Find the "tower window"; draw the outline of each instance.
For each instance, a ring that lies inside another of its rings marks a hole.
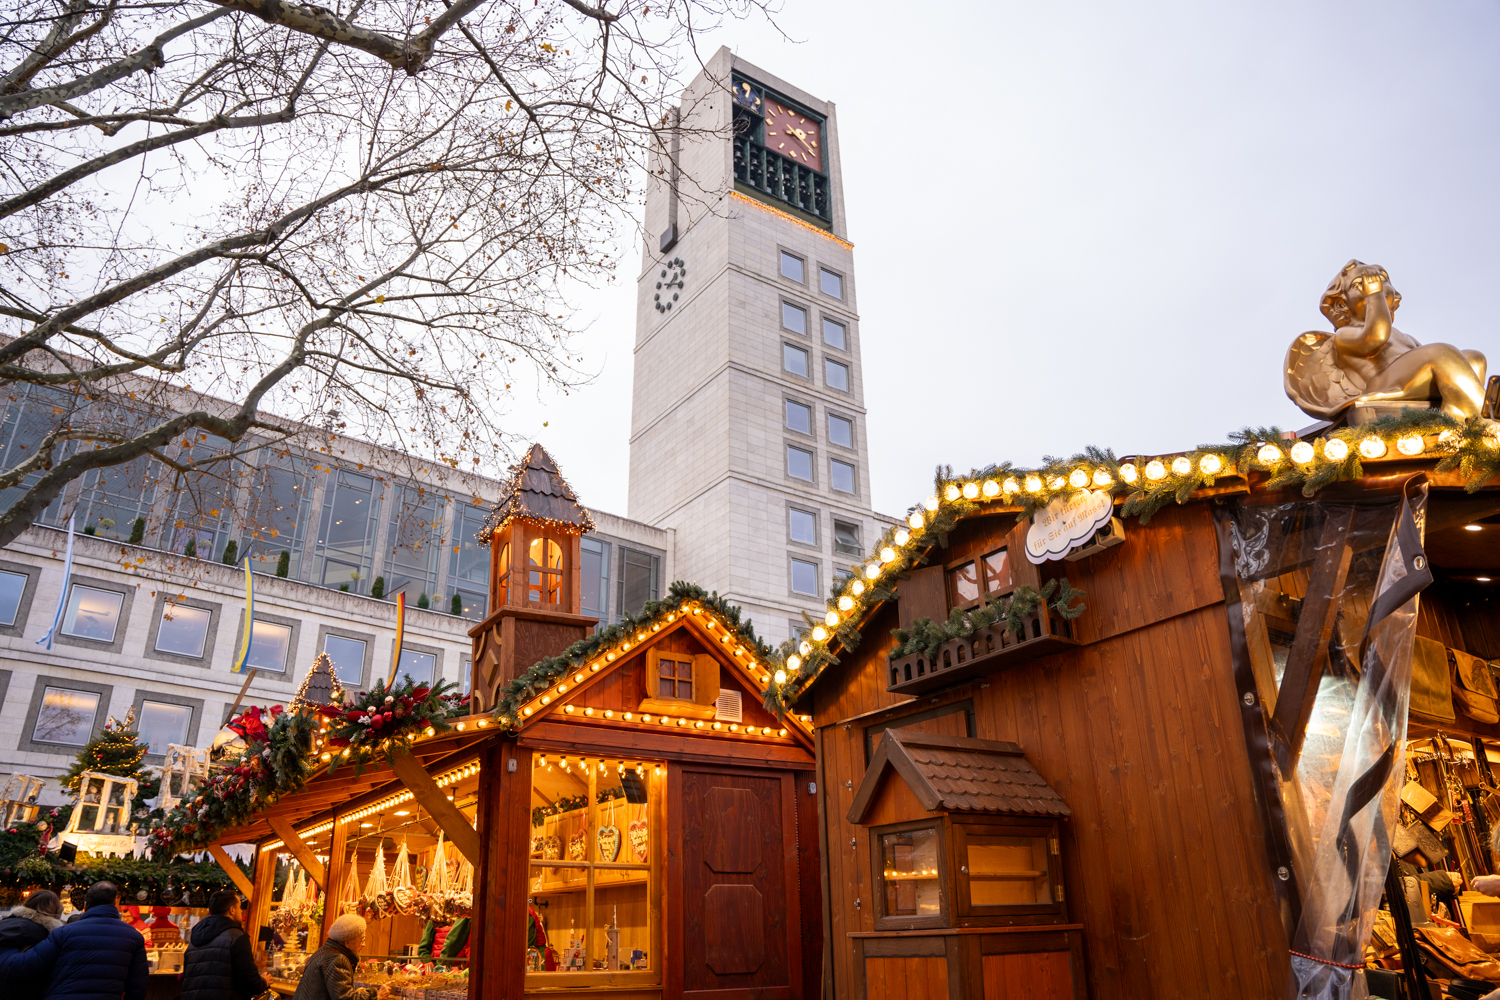
[[[799,335],[806,336],[808,328],[807,309],[784,301],[781,306],[782,326],[786,329]]]
[[[825,317],[822,320],[822,332],[824,343],[839,350],[847,350],[847,332],[844,324]]]
[[[855,493],[855,467],[851,464],[836,460],[830,460],[830,479],[832,488],[837,491],[848,493]]]
[[[562,604],[562,548],[557,542],[547,538],[537,538],[530,541],[528,552],[529,558],[529,580],[528,601],[552,604]]]
[[[805,434],[811,434],[811,407],[792,400],[785,400],[785,423],[787,428]]]
[[[809,358],[808,351],[789,344],[783,344],[783,359],[784,369],[791,373],[805,378],[809,377]]]
[[[842,363],[825,358],[825,382],[831,388],[843,391],[849,391],[849,367]]]
[[[817,543],[816,531],[817,523],[817,516],[811,512],[795,508],[789,508],[789,537],[792,541],[812,545]]]
[[[792,446],[787,446],[787,474],[791,477],[811,482],[812,478],[813,455],[809,451]]]
[[[853,447],[853,423],[850,419],[830,413],[828,417],[828,435],[831,443],[844,447]]]
[[[818,567],[814,562],[793,558],[791,562],[792,578],[791,588],[794,593],[813,596],[818,594]]]
[[[843,298],[843,276],[824,268],[820,268],[820,287],[823,293],[840,299]]]
[[[785,251],[780,252],[780,271],[782,276],[799,283],[804,283],[804,261],[799,257]]]

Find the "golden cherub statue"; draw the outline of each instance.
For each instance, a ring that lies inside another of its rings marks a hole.
[[[1392,316],[1402,300],[1383,268],[1351,259],[1334,278],[1323,295],[1320,311],[1334,324],[1335,333],[1305,332],[1294,341],[1287,354],[1284,383],[1287,394],[1306,414],[1331,421],[1353,406],[1351,425],[1379,414],[1377,409],[1360,415],[1366,404],[1412,404],[1437,401],[1442,412],[1461,420],[1479,416],[1483,409],[1487,363],[1483,353],[1440,343],[1422,344],[1393,326]]]

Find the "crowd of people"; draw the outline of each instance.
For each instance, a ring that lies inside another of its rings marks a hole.
[[[120,916],[117,886],[100,881],[86,891],[83,909],[63,919],[63,903],[56,893],[45,890],[34,892],[0,919],[0,990],[8,1000],[147,1000],[149,968],[144,936]],[[209,897],[209,915],[192,926],[178,985],[181,1000],[251,1000],[269,991],[264,972],[265,953],[256,951],[244,927],[240,896],[234,890],[219,890]],[[344,915],[335,920],[324,942],[306,965],[292,1000],[387,1000],[389,991],[355,988],[354,976],[367,925],[356,915]]]

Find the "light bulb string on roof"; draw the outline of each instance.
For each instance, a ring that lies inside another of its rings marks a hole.
[[[853,650],[861,638],[858,628],[866,613],[895,594],[894,585],[933,548],[946,546],[948,534],[961,519],[979,510],[1014,510],[1025,518],[1055,500],[1103,490],[1121,503],[1120,514],[1146,520],[1169,502],[1181,504],[1225,478],[1247,479],[1253,471],[1267,474],[1266,489],[1298,488],[1309,497],[1330,484],[1363,478],[1363,462],[1436,458],[1436,472],[1458,471],[1467,491],[1475,492],[1500,473],[1500,423],[1480,418],[1463,420],[1430,409],[1406,411],[1357,426],[1333,429],[1308,442],[1274,428],[1247,428],[1232,435],[1229,444],[1201,446],[1181,453],[1119,461],[1111,450],[1090,448],[1068,460],[1048,459],[1042,467],[1026,469],[1006,463],[955,476],[950,468],[938,468],[934,493],[910,509],[906,521],[883,532],[870,557],[836,581],[822,621],[808,620],[808,633],[787,643],[781,651],[785,680],[778,679],[766,690],[766,707],[780,717],[824,668],[839,661],[833,649]]]

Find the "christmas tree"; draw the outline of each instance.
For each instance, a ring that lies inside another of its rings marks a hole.
[[[65,787],[76,796],[83,772],[95,772],[135,779],[143,791],[151,779],[148,769],[142,763],[148,747],[139,740],[139,735],[134,726],[134,713],[133,708],[122,723],[111,717],[100,732],[80,751],[75,761],[61,779]]]

